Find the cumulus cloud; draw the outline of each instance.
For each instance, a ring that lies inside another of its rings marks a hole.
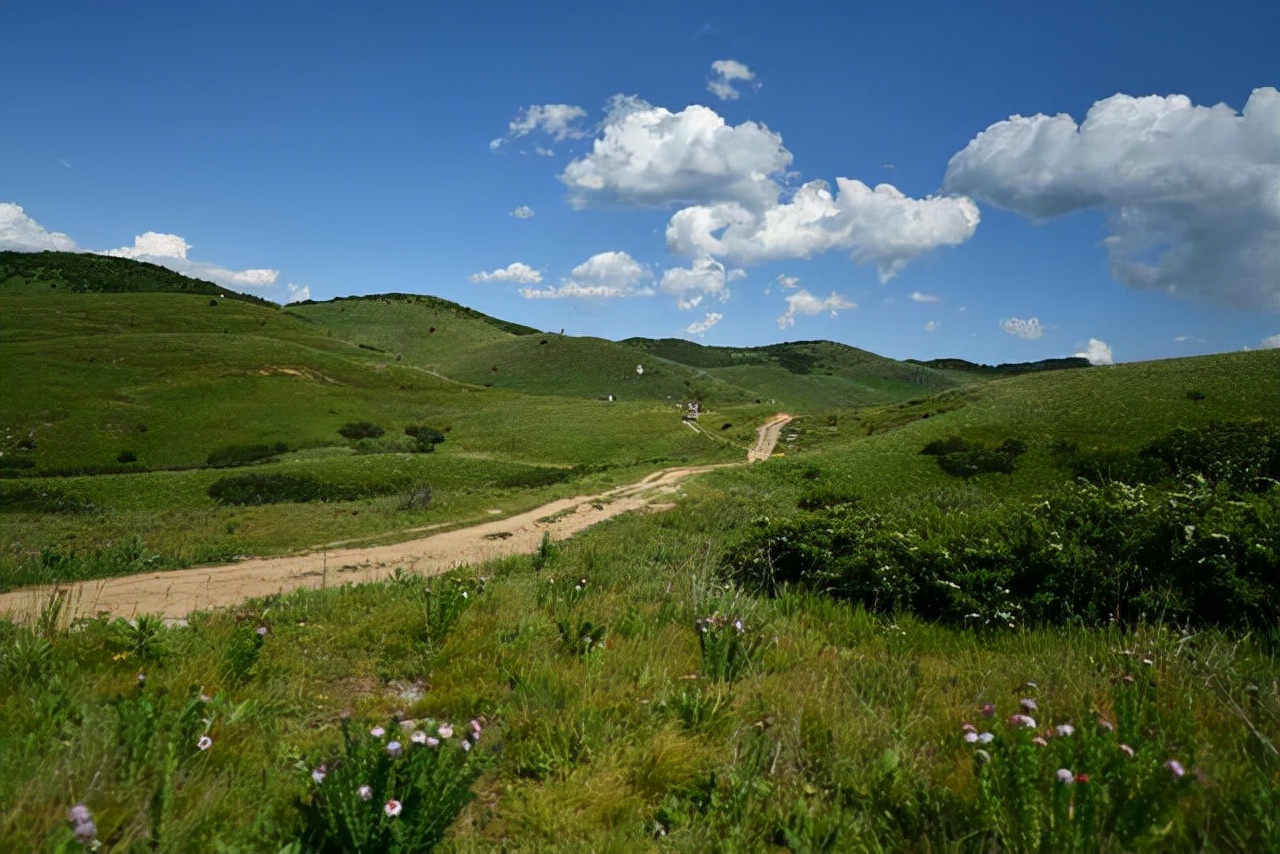
[[[789,290],[798,287],[800,280],[798,277],[790,276],[786,276],[781,274],[774,279],[776,283],[785,290]]]
[[[711,71],[711,78],[707,85],[707,90],[722,100],[737,100],[741,94],[733,84],[739,82],[749,83],[756,80],[756,74],[749,69],[745,64],[729,59],[712,62]]]
[[[1043,330],[1037,317],[1025,320],[1015,317],[1011,317],[999,321],[999,325],[1009,334],[1026,339],[1039,339],[1043,334]]]
[[[600,137],[594,141],[591,153],[570,162],[559,178],[569,187],[569,202],[576,207],[599,203],[662,207],[679,204],[733,201],[754,207],[770,204],[776,199],[781,187],[769,176],[785,172],[793,157],[783,146],[781,137],[754,121],[730,127],[713,109],[694,104],[677,113],[650,104],[634,96],[616,96],[611,99]]]
[[[925,324],[924,329],[928,332],[933,332],[940,328],[941,324],[936,321],[930,320]]]
[[[236,271],[207,262],[194,261],[186,256],[192,245],[179,235],[151,232],[135,236],[135,245],[102,251],[95,254],[126,258],[154,263],[193,278],[204,279],[234,290],[270,288],[275,285],[280,272],[274,269],[254,268]]]
[[[21,206],[11,203],[0,203],[0,250],[27,252],[40,251],[79,251],[74,241],[64,233],[48,231],[25,213]]]
[[[684,310],[692,309],[700,304],[704,296],[718,298],[722,303],[730,297],[729,283],[745,276],[745,271],[738,269],[730,269],[710,256],[704,255],[694,259],[689,268],[679,267],[665,270],[661,278],[659,287],[663,292],[676,296],[678,307]]]
[[[910,296],[910,298],[913,302],[920,303],[937,303],[941,302],[941,298],[937,296],[925,294],[919,291],[913,291]]]
[[[625,252],[611,251],[595,255],[572,270],[570,276],[561,286],[542,289],[522,288],[519,294],[528,299],[551,298],[590,298],[603,299],[632,296],[651,296],[654,292],[652,288],[642,284],[652,278],[650,271]]]
[[[508,124],[508,133],[489,142],[490,150],[497,150],[507,143],[525,136],[535,131],[541,131],[557,141],[581,138],[589,133],[576,124],[577,120],[586,116],[586,111],[580,107],[564,104],[546,104],[529,106],[519,111],[516,117]],[[538,151],[539,155],[548,150],[539,147]]]
[[[802,288],[786,297],[787,311],[776,319],[780,330],[794,326],[796,315],[813,316],[828,311],[833,318],[841,310],[854,309],[858,305],[833,292],[826,299],[819,299]]]
[[[703,320],[691,323],[685,330],[687,334],[702,336],[707,331],[719,322],[723,317],[722,313],[710,312],[705,315]]]
[[[285,304],[289,304],[306,301],[311,299],[309,286],[298,286],[292,283],[286,284],[286,295]]]
[[[535,216],[535,211],[529,206],[523,205],[516,208],[510,212],[510,215],[520,219],[527,219]]]
[[[481,272],[473,274],[468,278],[474,283],[503,282],[514,282],[522,284],[536,284],[542,281],[542,274],[535,269],[521,262],[514,262],[506,267],[497,269],[490,272]]]
[[[669,248],[683,254],[706,253],[744,264],[791,258],[806,258],[831,250],[847,251],[855,262],[877,264],[882,282],[890,280],[911,260],[940,246],[964,243],[974,232],[980,219],[977,207],[969,199],[943,197],[909,198],[888,183],[871,188],[857,180],[838,178],[836,195],[825,181],[812,181],[801,186],[789,201],[754,210],[736,202],[692,206],[676,212],[667,224],[666,237]]]
[[[1280,334],[1276,334],[1263,339],[1259,344],[1257,349],[1275,349],[1280,348]]]
[[[1113,365],[1113,356],[1111,347],[1099,339],[1091,338],[1081,352],[1074,353],[1074,357],[1085,358],[1093,365]]]
[[[1031,218],[1048,219],[1086,208],[1104,209],[1110,216],[1104,243],[1114,278],[1130,286],[1207,299],[1245,309],[1280,312],[1280,119],[1280,90],[1267,87],[1254,90],[1240,114],[1226,105],[1198,106],[1182,95],[1135,97],[1119,94],[1095,103],[1079,125],[1069,115],[1016,117],[989,126],[950,160],[944,184],[946,191],[966,194]]]

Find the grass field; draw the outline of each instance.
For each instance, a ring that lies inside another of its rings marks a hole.
[[[79,851],[90,837],[108,851],[300,852],[329,850],[410,851],[1253,852],[1280,848],[1280,651],[1280,350],[1011,376],[974,384],[885,365],[878,380],[805,350],[716,352],[666,345],[671,380],[701,371],[753,391],[797,376],[808,394],[768,463],[719,469],[686,482],[674,511],[616,517],[562,544],[429,580],[401,574],[388,582],[278,595],[167,627],[160,619],[63,621],[54,606],[33,626],[0,621],[0,851]],[[35,460],[0,479],[5,577],[26,583],[59,571],[106,575],[361,538],[472,518],[630,479],[669,463],[740,460],[757,424],[778,410],[749,396],[703,415],[701,434],[680,425],[674,400],[623,394],[613,403],[593,399],[589,374],[566,395],[534,367],[490,388],[428,373],[448,348],[410,350],[409,322],[375,335],[392,301],[305,306],[310,322],[246,303],[239,333],[202,332],[194,349],[170,346],[160,309],[181,298],[214,312],[205,295],[31,293],[4,289],[4,374],[5,456]],[[253,473],[302,474],[358,498],[224,507],[207,495],[218,478]],[[518,341],[511,363],[607,347],[587,339],[541,341],[430,301],[404,317],[470,328],[477,354]],[[294,448],[248,467],[208,469],[205,456],[226,444],[278,441]],[[45,328],[90,302],[105,300],[66,336],[44,336],[8,319],[35,311]],[[420,421],[448,431],[433,453],[409,453],[403,426]],[[336,429],[358,419],[386,426],[384,437],[347,442]],[[434,490],[428,509],[406,509],[405,493],[425,480]],[[102,467],[115,473],[33,477],[59,467]],[[129,437],[139,463],[115,463],[119,438]],[[147,432],[105,429],[130,423],[145,406]],[[129,299],[144,327],[128,332]],[[268,364],[317,376],[259,372]]]

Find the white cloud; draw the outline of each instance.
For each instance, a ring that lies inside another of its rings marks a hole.
[[[1083,350],[1074,354],[1075,357],[1086,358],[1093,365],[1113,365],[1113,356],[1111,347],[1099,339],[1091,338]]]
[[[756,74],[749,69],[745,64],[731,60],[719,60],[712,63],[711,70],[712,76],[707,85],[707,90],[722,100],[735,100],[739,98],[741,93],[734,87],[734,82],[750,82],[756,80]]]
[[[836,316],[838,311],[857,308],[857,304],[847,300],[833,292],[826,299],[820,299],[810,294],[805,289],[801,289],[786,297],[787,311],[777,319],[778,327],[784,329],[794,326],[796,315],[812,316],[828,311],[832,317]]]
[[[700,336],[718,323],[723,318],[722,314],[714,312],[708,312],[702,321],[698,321],[690,324],[685,330],[687,334],[696,335]]]
[[[581,138],[587,135],[586,131],[576,125],[577,120],[586,116],[587,112],[580,107],[564,104],[547,104],[529,106],[519,111],[516,118],[509,123],[507,134],[490,142],[489,146],[491,150],[497,150],[507,143],[539,130],[549,135],[556,141]],[[546,149],[537,148],[541,155]]]
[[[1258,346],[1258,349],[1275,349],[1280,348],[1280,334],[1276,334],[1263,339]]]
[[[919,291],[913,291],[910,296],[910,298],[913,302],[920,303],[937,303],[941,302],[941,298],[937,296],[925,294]]]
[[[1119,94],[1095,103],[1078,126],[1069,115],[1014,117],[990,126],[951,159],[944,184],[946,191],[967,194],[1031,218],[1047,219],[1090,207],[1110,213],[1106,246],[1113,276],[1126,285],[1209,299],[1244,309],[1280,312],[1280,127],[1280,91],[1267,86],[1253,91],[1241,115],[1226,105],[1196,106],[1184,95],[1136,97]]]
[[[192,278],[204,279],[234,290],[270,288],[276,284],[280,272],[274,269],[254,268],[236,271],[210,263],[191,260],[186,256],[192,245],[179,235],[151,232],[135,236],[135,245],[102,251],[95,254],[126,258],[154,263]]]
[[[625,252],[611,251],[595,255],[573,269],[568,280],[558,287],[550,287],[539,290],[526,288],[519,290],[522,296],[529,299],[550,298],[590,298],[603,299],[633,296],[649,296],[654,293],[653,289],[640,283],[652,278],[651,272]]]
[[[516,208],[510,212],[510,215],[520,219],[527,219],[535,216],[535,211],[529,206],[523,205]]]
[[[286,285],[286,295],[285,304],[289,304],[306,301],[311,299],[310,291],[308,286],[298,286],[290,283]]]
[[[26,214],[21,206],[11,203],[0,203],[0,250],[27,252],[48,250],[53,251],[79,251],[74,241],[64,233],[48,231]]]
[[[481,272],[473,274],[469,278],[472,283],[502,282],[514,282],[522,284],[536,284],[542,281],[542,274],[535,269],[521,262],[514,262],[504,268],[496,269],[490,272]]]
[[[800,281],[799,277],[787,276],[781,274],[775,278],[775,282],[784,289],[789,290],[798,287]]]
[[[537,155],[544,157],[554,157],[556,152],[552,149],[538,145],[535,145],[534,150]]]
[[[600,137],[595,140],[590,153],[569,163],[559,178],[570,188],[569,202],[578,208],[593,203],[612,203],[635,206],[665,207],[677,204],[733,201],[757,207],[775,202],[781,187],[769,176],[785,171],[793,157],[782,145],[781,137],[753,121],[730,127],[713,109],[694,104],[677,113],[651,105],[639,98],[618,95],[611,99]]]
[[[876,263],[882,282],[891,278],[912,259],[939,246],[963,244],[974,233],[979,221],[978,209],[969,199],[938,197],[911,199],[887,183],[871,188],[857,180],[837,178],[838,193],[833,195],[825,181],[812,181],[799,188],[790,200],[754,211],[737,202],[692,206],[679,211],[670,219],[666,232],[669,249],[684,254],[706,253],[745,264],[792,258],[805,258],[831,250],[846,250],[857,263]]]
[[[924,329],[929,332],[933,332],[940,328],[941,323],[931,320],[925,324]]]
[[[665,270],[660,280],[660,288],[663,292],[676,296],[678,300],[678,307],[684,310],[692,309],[701,303],[703,296],[714,297],[723,302],[730,296],[729,283],[745,276],[745,272],[738,269],[727,269],[723,264],[705,255],[694,259],[689,268],[678,267]]]
[[[1043,330],[1037,317],[1025,320],[1015,317],[1010,317],[999,322],[1000,326],[1009,334],[1026,339],[1039,339],[1043,334]]]

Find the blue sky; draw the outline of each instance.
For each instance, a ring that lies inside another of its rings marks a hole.
[[[1097,361],[1130,361],[1280,344],[1280,37],[1280,3],[454,3],[7,3],[0,6],[0,247],[75,248],[144,258],[280,301],[396,291],[435,294],[529,326],[611,338],[683,336],[709,344],[748,345],[823,337],[899,358],[960,357],[990,363],[1090,353]]]

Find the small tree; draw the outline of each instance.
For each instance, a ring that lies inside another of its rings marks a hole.
[[[385,430],[379,426],[368,422],[357,422],[345,424],[337,430],[343,437],[353,441],[369,438],[377,438],[384,435]]]

